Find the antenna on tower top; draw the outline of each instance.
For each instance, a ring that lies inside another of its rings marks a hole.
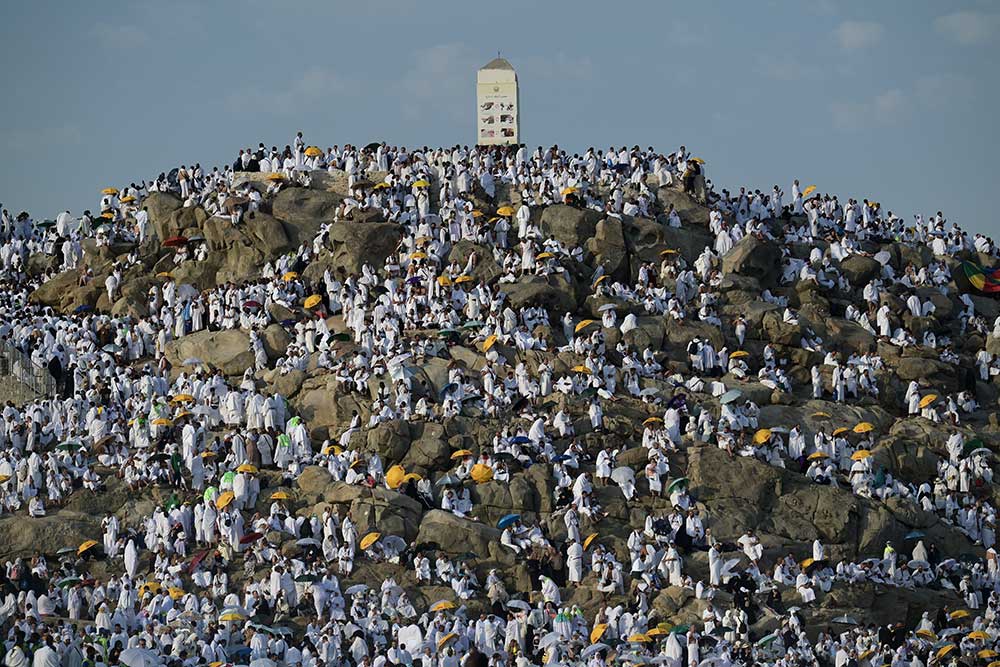
[[[497,55],[498,58],[502,57],[501,56],[501,52],[502,51],[498,50]]]

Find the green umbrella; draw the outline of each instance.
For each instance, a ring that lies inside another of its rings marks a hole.
[[[675,480],[668,486],[667,490],[668,494],[673,492],[677,488],[682,487],[686,487],[690,480],[686,477],[682,477]]]
[[[222,475],[222,483],[226,483],[231,484],[234,482],[236,472],[232,471],[228,471]]]
[[[66,588],[72,586],[81,582],[82,580],[80,577],[72,576],[63,579],[58,582],[58,586],[61,588]]]
[[[203,495],[203,500],[208,503],[211,500],[212,496],[218,493],[218,488],[214,486],[209,486],[205,491]]]

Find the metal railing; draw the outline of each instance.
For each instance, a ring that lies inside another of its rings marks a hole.
[[[5,394],[16,402],[22,395],[26,401],[39,397],[54,397],[56,390],[56,382],[47,368],[39,365],[33,361],[29,353],[19,348],[10,341],[4,341],[0,346],[0,385],[5,385]]]

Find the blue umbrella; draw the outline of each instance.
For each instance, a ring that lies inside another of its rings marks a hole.
[[[530,442],[529,438],[525,436],[517,436],[512,438],[510,442],[516,444],[526,444]]]
[[[92,306],[85,304],[83,304],[79,306],[74,310],[74,313],[80,313],[92,310]]]
[[[925,533],[919,530],[914,530],[910,532],[905,536],[905,540],[910,540],[919,539],[925,537],[926,535]]]
[[[448,383],[440,392],[440,396],[442,399],[452,392],[458,389],[459,385],[456,383]]]
[[[504,516],[498,521],[497,526],[499,529],[503,529],[507,527],[520,520],[520,514],[509,514]]]
[[[723,394],[720,399],[720,403],[724,405],[733,402],[738,399],[744,394],[738,389],[731,389]]]

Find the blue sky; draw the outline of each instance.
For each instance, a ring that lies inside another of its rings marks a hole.
[[[320,146],[381,140],[409,146],[474,142],[475,71],[501,50],[517,69],[521,86],[522,136],[530,146],[555,143],[574,151],[635,143],[669,149],[683,143],[705,159],[716,186],[790,187],[793,177],[844,197],[873,197],[903,215],[941,210],[968,229],[1000,236],[1000,222],[988,202],[1000,184],[994,160],[1000,146],[995,118],[1000,107],[1000,3],[996,2],[696,2],[466,2],[338,1],[138,2],[4,3],[0,16],[4,112],[0,118],[0,202],[10,210],[28,209],[38,218],[95,206],[102,187],[148,178],[182,163],[210,166],[231,161],[241,145],[288,144],[298,129]]]

